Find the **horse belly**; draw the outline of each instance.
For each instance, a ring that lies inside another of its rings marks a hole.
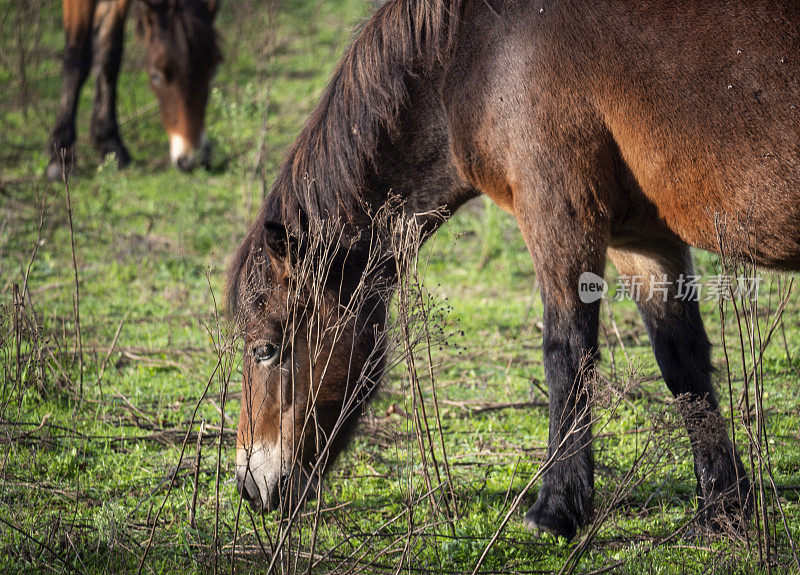
[[[598,58],[590,74],[603,80],[585,88],[590,91],[618,147],[621,162],[631,175],[630,195],[654,208],[660,222],[688,244],[718,253],[726,233],[742,236],[760,265],[797,269],[800,264],[800,65],[793,56],[800,51],[800,11],[790,3],[733,1],[725,5],[697,0],[708,10],[681,24],[667,2],[646,11],[635,3],[610,2],[605,15],[608,25],[601,41],[607,56]],[[623,24],[646,18],[649,32]],[[652,34],[658,29],[675,31],[670,34]]]

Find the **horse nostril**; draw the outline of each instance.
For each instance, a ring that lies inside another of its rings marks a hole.
[[[285,501],[286,494],[282,488],[277,488],[273,489],[269,496],[269,501],[270,509],[281,509],[281,501],[283,497]]]
[[[236,488],[241,497],[247,501],[251,500],[250,499],[250,495],[248,490],[244,479],[242,474],[237,473],[236,478]]]
[[[257,485],[252,481],[247,481],[242,474],[237,473],[236,478],[236,488],[243,500],[251,505],[254,510],[260,511],[262,506],[262,501]]]
[[[194,169],[195,165],[194,159],[190,156],[180,156],[177,161],[176,164],[179,169],[184,172],[190,172]]]
[[[204,140],[198,153],[198,164],[202,166],[205,169],[210,169],[211,165],[211,144],[209,140]]]

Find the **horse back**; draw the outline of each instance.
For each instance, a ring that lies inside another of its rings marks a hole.
[[[715,251],[719,245],[717,219],[734,220],[747,236],[755,256],[763,265],[800,268],[800,8],[794,2],[687,0],[655,0],[645,3],[610,0],[589,3],[576,0],[546,3],[537,0],[482,7],[478,1],[466,12],[465,29],[446,86],[459,86],[444,93],[455,136],[454,152],[468,177],[506,208],[513,207],[515,162],[535,161],[557,142],[566,168],[572,163],[568,156],[590,150],[596,182],[606,182],[607,191],[592,191],[610,216],[612,241],[636,242],[653,233],[676,236],[691,245]]]

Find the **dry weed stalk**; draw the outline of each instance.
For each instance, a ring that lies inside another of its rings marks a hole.
[[[741,414],[737,425],[746,436],[751,472],[755,477],[756,537],[759,561],[770,574],[778,559],[779,545],[776,527],[779,515],[794,565],[800,570],[796,544],[790,532],[772,470],[767,423],[763,404],[764,392],[763,358],[777,328],[783,324],[783,319],[793,287],[793,281],[778,282],[776,299],[773,303],[773,281],[770,282],[765,313],[761,311],[758,290],[761,278],[756,262],[756,247],[758,238],[754,237],[751,213],[746,211],[735,215],[714,213],[714,225],[720,257],[718,265],[720,274],[727,278],[727,297],[719,297],[719,313],[729,398],[730,424],[734,446],[736,450],[737,413]],[[732,357],[738,353],[743,384],[738,404],[734,406],[733,374]],[[733,311],[738,349],[729,345],[727,333],[729,310]],[[742,289],[743,285],[756,286],[756,289]],[[749,534],[745,532],[747,544],[750,544]]]

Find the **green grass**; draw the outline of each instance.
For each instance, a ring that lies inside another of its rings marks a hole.
[[[227,262],[255,213],[287,147],[310,112],[352,29],[370,9],[360,0],[279,2],[270,13],[258,2],[223,2],[219,23],[226,57],[217,76],[208,113],[208,131],[216,145],[212,171],[183,175],[168,167],[166,139],[140,64],[143,52],[130,31],[120,86],[121,133],[136,160],[130,169],[118,173],[112,164],[99,165],[88,141],[91,90],[83,92],[79,121],[78,169],[69,186],[80,297],[84,397],[80,397],[73,300],[74,282],[65,189],[40,179],[47,163],[46,144],[59,93],[60,5],[1,0],[0,123],[0,304],[4,305],[0,358],[3,381],[0,422],[0,570],[7,572],[65,571],[118,572],[136,569],[148,540],[153,517],[164,502],[144,573],[173,573],[228,569],[239,503],[234,487],[232,434],[238,417],[241,378],[238,364],[216,373],[216,324]],[[411,413],[411,395],[402,369],[393,371],[367,410],[360,432],[328,478],[319,530],[316,553],[333,553],[318,571],[330,570],[363,544],[361,571],[470,571],[513,501],[539,467],[546,446],[547,414],[544,406],[470,413],[476,403],[542,401],[541,311],[532,264],[513,219],[485,200],[470,203],[425,246],[426,287],[450,310],[447,325],[458,332],[447,349],[434,351],[443,430],[457,497],[458,517],[452,526],[431,526],[410,542],[405,564],[399,560],[409,528],[444,519],[424,501],[407,508],[425,489],[411,420],[388,409],[395,404]],[[639,556],[656,538],[668,535],[691,517],[694,507],[694,481],[687,439],[680,434],[661,448],[662,463],[619,504],[581,560],[578,571],[589,571],[629,557],[623,573],[760,572],[757,548],[725,540],[673,540]],[[598,502],[609,496],[641,451],[651,423],[647,413],[662,409],[668,393],[659,378],[643,327],[631,302],[618,302],[610,308],[626,350],[619,345],[605,305],[601,341],[608,341],[600,371],[611,381],[625,372],[626,353],[651,380],[600,422],[596,444]],[[795,370],[800,366],[798,298],[793,296],[784,317],[789,361],[780,333],[764,355],[763,374],[773,470],[780,493],[793,537],[800,537],[800,388]],[[539,486],[535,484],[483,564],[489,572],[550,572],[564,565],[576,545],[522,530],[521,518]],[[188,525],[194,470],[181,469],[168,499],[166,485],[198,401],[185,459],[193,463],[200,420],[211,430],[204,440],[199,478],[196,528]],[[15,349],[13,287],[22,283],[30,261],[28,288],[41,339],[24,329],[20,353]],[[241,510],[236,571],[257,573],[265,569],[249,515]],[[725,407],[728,403],[719,318],[714,301],[703,304]],[[36,365],[25,361],[36,350],[49,349],[63,362],[64,375],[48,361],[41,379]],[[736,404],[742,378],[734,326],[728,328]],[[304,518],[289,545],[308,550],[312,521]],[[276,517],[254,518],[260,538],[276,537]],[[779,571],[788,563],[788,546],[777,523]],[[715,258],[698,253],[698,268],[713,275]],[[223,553],[211,553],[216,527]],[[230,374],[230,396],[224,404],[221,392]],[[263,145],[263,171],[252,171]],[[20,54],[25,55],[25,83],[20,72]],[[220,425],[227,431],[219,452]],[[378,528],[399,513],[400,520]],[[399,549],[386,548],[399,537]]]

